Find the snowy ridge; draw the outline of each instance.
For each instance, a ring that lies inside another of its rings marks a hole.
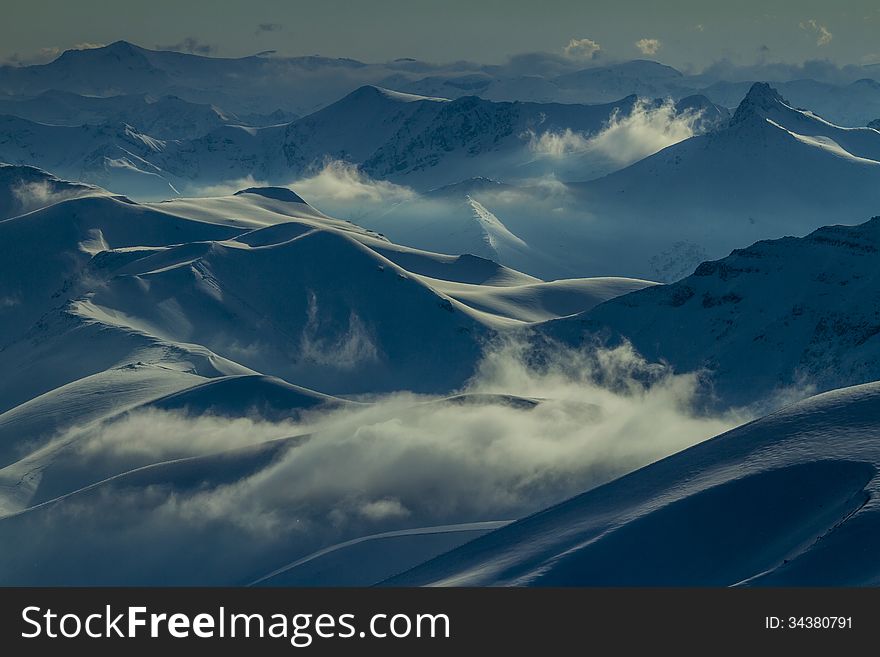
[[[89,197],[71,198],[0,223],[2,245],[0,364],[9,375],[0,385],[0,507],[8,514],[77,491],[114,472],[95,465],[78,466],[68,457],[96,427],[150,409],[188,413],[195,416],[250,417],[290,421],[311,410],[336,408],[351,403],[332,395],[405,389],[435,393],[456,389],[471,375],[481,352],[481,342],[496,332],[584,310],[615,295],[650,284],[646,281],[619,280],[543,282],[476,256],[446,256],[396,245],[370,231],[320,213],[287,188],[249,188],[229,197],[183,199],[144,206],[85,188]],[[64,185],[35,170],[24,170],[43,181]],[[429,381],[422,375],[427,366],[435,373]],[[28,264],[36,259],[41,265],[37,272]]]
[[[682,371],[707,370],[722,404],[773,404],[775,398],[817,391],[880,379],[880,318],[876,309],[880,299],[880,290],[873,263],[880,248],[880,218],[855,226],[828,226],[803,237],[759,242],[718,261],[703,262],[692,275],[674,284],[648,289],[608,302],[579,317],[555,322],[550,332],[574,341],[580,335],[602,333],[627,338],[650,359],[663,359]]]
[[[553,507],[490,533],[387,581],[391,585],[478,586],[497,585],[560,586],[766,585],[872,586],[880,582],[880,570],[872,556],[880,540],[880,517],[876,502],[880,461],[880,384],[871,384],[820,395],[701,444]]]
[[[755,84],[726,129],[682,141],[602,179],[569,186],[596,219],[590,235],[595,246],[590,255],[602,272],[612,265],[600,255],[608,252],[620,267],[621,252],[634,263],[624,269],[631,275],[657,279],[673,257],[689,248],[695,254],[689,263],[692,270],[701,260],[722,257],[735,247],[762,239],[803,234],[829,223],[855,223],[876,214],[880,204],[880,168],[876,165],[880,147],[880,132],[867,128],[845,129],[831,124],[807,112],[791,109],[769,85]],[[682,265],[673,268],[675,273],[682,273]]]

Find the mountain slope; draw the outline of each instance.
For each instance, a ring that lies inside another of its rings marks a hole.
[[[667,281],[687,272],[685,262],[673,267],[670,262],[690,250],[695,254],[685,259],[692,268],[702,259],[720,257],[739,244],[787,234],[801,234],[830,222],[854,222],[877,213],[880,203],[880,137],[880,133],[870,129],[841,129],[805,112],[792,109],[768,85],[755,85],[736,113],[727,129],[685,140],[631,166],[600,179],[569,187],[594,219],[589,234],[596,245],[604,245],[619,268],[619,247],[626,245],[626,256],[636,269],[623,269],[631,275],[660,276]],[[588,254],[604,272],[613,261],[601,258],[602,247]]]
[[[802,396],[804,391],[829,389],[880,379],[880,282],[874,264],[880,248],[880,217],[857,226],[828,226],[803,237],[758,242],[723,259],[701,264],[692,275],[674,284],[654,287],[611,300],[580,316],[551,323],[546,330],[567,341],[577,341],[581,335],[603,334],[612,339],[625,337],[650,360],[666,360],[679,371],[707,370],[722,404],[778,403],[777,396]]]
[[[11,116],[0,116],[0,160],[15,164],[37,166],[68,178],[85,181],[117,192],[134,196],[166,198],[177,194],[171,175],[161,169],[161,154],[167,146],[165,142],[140,133],[129,125],[111,126],[60,126],[37,123]]]
[[[432,585],[474,586],[497,585],[555,586],[589,586],[876,585],[880,580],[880,570],[873,555],[880,546],[880,516],[876,502],[880,454],[880,387],[877,383],[823,394],[736,429],[472,541],[386,582],[395,586]]]
[[[195,141],[170,145],[163,167],[179,176],[206,184],[250,175],[263,180],[282,182],[320,170],[327,161],[340,160],[359,166],[373,178],[401,182],[424,190],[454,183],[470,177],[520,178],[544,175],[564,165],[566,158],[535,159],[534,142],[543,135],[578,134],[581,141],[603,129],[613,117],[631,115],[640,101],[634,96],[602,105],[573,105],[488,101],[472,96],[449,101],[441,98],[414,96],[367,85],[313,114],[283,126],[252,130],[223,128]],[[704,116],[706,130],[720,119],[707,108],[695,103],[680,110]]]
[[[63,200],[85,196],[107,194],[104,190],[90,185],[62,180],[45,171],[31,166],[13,165],[0,162],[0,221],[45,207]]]
[[[129,124],[140,132],[153,135],[159,139],[178,139],[195,138],[228,123],[240,123],[234,115],[226,115],[221,110],[206,104],[191,103],[173,96],[152,97],[144,94],[104,97],[84,96],[77,94],[52,90],[43,93],[33,98],[5,98],[0,101],[0,113],[12,115],[35,122],[69,126],[113,124]]]

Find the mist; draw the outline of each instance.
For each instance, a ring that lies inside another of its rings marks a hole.
[[[736,412],[710,416],[694,410],[702,386],[699,374],[676,375],[664,365],[646,362],[629,345],[599,350],[575,350],[555,345],[538,346],[525,335],[489,344],[474,377],[453,397],[439,398],[400,393],[375,397],[360,405],[305,413],[299,421],[269,422],[256,417],[229,420],[154,409],[127,413],[112,421],[57,438],[81,459],[77,469],[69,450],[64,470],[46,469],[44,478],[94,472],[96,459],[143,474],[118,476],[92,489],[24,514],[12,527],[24,522],[43,535],[38,549],[58,553],[73,521],[92,527],[81,536],[102,537],[100,550],[120,555],[134,534],[149,549],[161,553],[183,544],[197,553],[222,547],[241,561],[231,569],[244,577],[249,564],[281,549],[290,560],[339,542],[378,532],[456,523],[515,519],[584,491],[734,427],[748,418]],[[119,557],[114,567],[122,577],[138,579],[144,566]],[[192,477],[174,478],[173,471],[200,471],[212,463],[201,484],[194,487]],[[171,581],[185,581],[190,573],[165,573]],[[0,519],[0,537],[11,525]]]

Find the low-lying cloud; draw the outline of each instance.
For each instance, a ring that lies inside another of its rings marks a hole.
[[[696,112],[678,113],[672,100],[656,105],[640,100],[629,114],[623,115],[619,112],[615,113],[601,132],[590,138],[589,147],[606,155],[621,164],[628,164],[644,158],[663,149],[693,136],[700,114]]]
[[[285,558],[293,559],[330,544],[379,531],[454,523],[516,518],[574,495],[731,428],[744,419],[736,415],[704,416],[693,409],[701,385],[699,375],[676,375],[663,365],[648,363],[626,345],[613,349],[574,350],[557,346],[536,347],[529,339],[507,339],[489,347],[475,375],[458,397],[444,400],[403,393],[375,398],[372,403],[307,414],[301,421],[274,423],[254,418],[224,419],[155,410],[133,412],[79,438],[78,453],[84,458],[118,459],[129,466],[231,449],[281,437],[308,434],[263,466],[234,478],[212,467],[220,482],[193,487],[190,479],[139,488],[121,480],[122,493],[71,499],[74,509],[64,516],[81,520],[91,514],[125,524],[122,508],[138,508],[137,519],[151,528],[150,541],[163,546],[200,532],[235,531],[238,551],[260,550],[267,545],[284,545]],[[238,461],[232,458],[223,467],[235,473]],[[113,533],[101,537],[105,544],[114,540]]]
[[[700,116],[699,112],[678,112],[671,99],[660,104],[639,100],[630,113],[615,112],[606,124],[598,133],[591,135],[575,132],[568,128],[561,131],[546,131],[539,134],[532,132],[528,134],[530,150],[537,155],[553,158],[592,154],[609,159],[620,166],[625,166],[693,136]]]
[[[242,178],[227,180],[214,184],[201,186],[189,191],[199,197],[214,197],[231,195],[244,189],[255,187],[266,187],[271,185],[268,181],[257,179],[250,174]]]
[[[180,412],[173,412],[150,407],[133,412],[84,432],[82,439],[76,441],[76,451],[86,458],[114,456],[127,463],[183,458],[239,448],[281,438],[298,435],[304,427],[292,421],[270,422],[257,417],[243,417],[233,418],[205,415],[196,420]],[[74,434],[84,430],[75,428]]]
[[[305,198],[335,202],[392,203],[414,198],[415,194],[410,188],[398,185],[388,181],[372,179],[356,165],[339,160],[328,160],[316,174],[292,182],[292,187]]]
[[[205,43],[194,36],[187,36],[177,43],[166,45],[156,45],[154,49],[201,55],[204,56],[211,55],[217,51],[217,47],[211,44]]]
[[[10,187],[11,195],[18,205],[18,211],[23,213],[46,207],[65,200],[79,197],[89,192],[89,188],[83,187],[72,187],[68,188],[60,187],[46,180],[20,181]]]
[[[529,147],[531,151],[538,155],[558,158],[573,154],[586,152],[589,148],[590,139],[581,133],[573,131],[568,127],[561,131],[546,131],[539,134],[533,132],[529,133]]]
[[[319,209],[326,210],[342,209],[349,212],[372,206],[382,206],[412,199],[418,195],[409,187],[398,185],[389,181],[373,179],[354,164],[339,160],[328,159],[314,172],[299,178],[280,184],[293,190],[311,204]],[[204,185],[191,188],[188,192],[200,197],[225,196],[250,187],[264,187],[278,184],[249,175],[241,178],[226,180],[216,184]]]

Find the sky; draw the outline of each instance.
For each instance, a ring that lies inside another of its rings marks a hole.
[[[500,63],[516,53],[551,52],[598,60],[616,60],[646,57],[694,72],[722,59],[741,65],[767,61],[799,62],[824,58],[839,64],[880,63],[880,3],[875,0],[740,0],[736,2],[712,0],[466,0],[226,0],[218,2],[167,0],[46,0],[5,0],[0,35],[0,61],[8,63],[37,63],[51,59],[67,48],[108,43],[122,39],[150,48],[159,47],[219,56],[242,56],[273,49],[280,55],[320,55],[378,62],[406,56],[439,63],[463,59],[484,63]]]

